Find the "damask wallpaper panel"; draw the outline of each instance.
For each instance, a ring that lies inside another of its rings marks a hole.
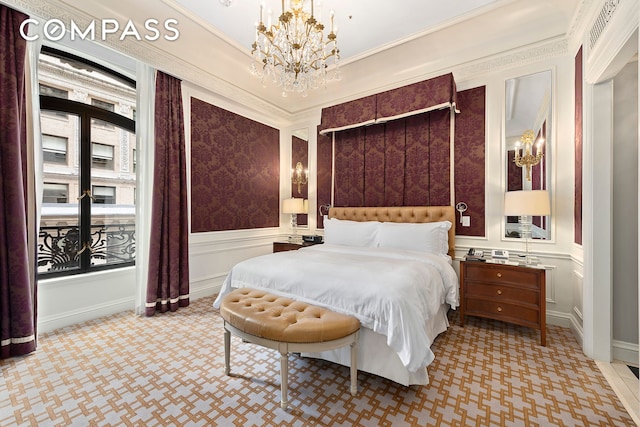
[[[332,178],[331,174],[332,168],[332,135],[319,135],[320,127],[318,127],[317,140],[317,205],[319,206],[331,203],[331,186]],[[323,218],[317,211],[317,228],[323,228]]]
[[[405,135],[406,131],[406,120],[396,120],[385,124],[385,138],[386,142],[385,153],[385,169],[384,173],[385,181],[385,200],[383,206],[403,206],[404,202],[405,186],[405,163],[406,141]]]
[[[191,98],[191,229],[193,233],[204,232],[275,227],[279,227],[279,166],[280,162],[279,143],[279,130],[215,106],[196,98]]]
[[[365,127],[338,132],[335,135],[336,143],[335,158],[335,191],[334,206],[364,206],[364,193],[365,189],[364,174],[365,144]]]
[[[431,175],[429,165],[430,161],[429,138],[429,114],[423,114],[402,119],[406,121],[405,144],[405,166],[404,171],[405,179],[404,206],[416,206],[429,204],[430,185],[430,179]]]
[[[448,109],[444,109],[430,112],[429,134],[430,160],[429,170],[430,174],[430,184],[429,205],[438,206],[445,206],[451,204],[451,189],[450,185],[451,165],[450,159],[451,155],[450,141],[451,129],[451,111]]]
[[[364,160],[364,180],[366,187],[364,194],[364,206],[383,206],[385,202],[385,127],[381,125],[370,126],[365,128],[366,134],[366,144]]]
[[[458,102],[460,113],[456,115],[455,130],[455,160],[454,164],[455,188],[455,203],[465,202],[469,208],[464,214],[471,216],[471,227],[456,226],[456,234],[464,236],[485,236],[485,118],[486,90],[485,86],[475,88],[458,92]]]
[[[579,245],[582,245],[582,197],[583,165],[582,161],[583,151],[583,70],[583,50],[581,46],[575,58],[575,132],[574,151],[575,170],[574,185],[574,242]]]

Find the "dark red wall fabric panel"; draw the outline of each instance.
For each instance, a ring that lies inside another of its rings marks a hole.
[[[365,138],[365,128],[359,128],[335,133],[336,146],[335,155],[335,191],[334,206],[364,206],[364,199],[365,185],[364,180]]]
[[[430,205],[430,201],[429,196],[431,175],[429,165],[430,160],[429,139],[429,113],[413,116],[406,119],[406,134],[405,141],[406,147],[405,156],[405,183],[404,206]]]
[[[364,180],[365,188],[364,195],[364,206],[383,206],[385,202],[385,127],[381,125],[370,126],[365,128]]]
[[[331,176],[332,170],[332,135],[320,135],[318,126],[317,143],[317,207],[331,203],[331,184],[332,180]],[[323,228],[323,219],[319,212],[317,212],[317,228]]]
[[[202,232],[273,227],[279,227],[279,167],[280,159],[278,130],[215,106],[195,98],[191,98],[191,212],[192,232]]]
[[[405,140],[406,124],[406,120],[396,120],[385,124],[385,200],[383,206],[404,206],[405,182],[405,158],[406,144]]]
[[[582,196],[583,164],[582,160],[583,150],[583,88],[583,51],[581,47],[575,58],[575,140],[574,144],[575,148],[575,156],[574,199],[574,242],[582,246]]]
[[[430,182],[429,195],[429,205],[438,206],[444,206],[452,204],[450,195],[451,191],[450,185],[451,179],[451,166],[450,162],[451,154],[451,146],[450,142],[451,136],[451,111],[447,109],[445,110],[440,110],[429,113],[430,120],[429,129],[430,164],[429,165]]]
[[[485,110],[486,88],[484,86],[458,92],[458,103],[461,113],[456,115],[455,130],[455,163],[454,167],[455,185],[455,203],[466,202],[468,209],[465,214],[471,216],[471,227],[462,227],[456,224],[456,234],[468,236],[485,236],[485,230]]]
[[[382,118],[395,116],[429,108],[446,103],[456,103],[456,87],[452,73],[448,74],[387,91],[377,94],[377,117]]]
[[[308,159],[308,143],[307,141],[296,136],[292,136],[292,163],[291,167],[294,171],[297,162],[302,162],[303,168],[308,170],[309,166]],[[298,186],[293,184],[291,197],[307,199],[308,197],[308,183],[300,186],[300,192],[298,192]],[[308,225],[308,218],[306,214],[299,214],[297,217],[297,225]]]
[[[366,123],[375,121],[376,115],[376,94],[322,109],[322,114],[320,130],[332,128],[338,128],[346,126],[351,126],[360,124],[363,125]]]

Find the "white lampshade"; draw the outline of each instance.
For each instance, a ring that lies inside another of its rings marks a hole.
[[[283,213],[288,214],[294,214],[305,213],[304,206],[304,200],[301,198],[292,198],[283,200],[282,209]]]
[[[308,199],[304,199],[303,204],[303,213],[308,213],[309,207],[309,203]]]
[[[550,214],[550,204],[548,191],[544,190],[520,190],[518,191],[509,191],[505,193],[504,204],[504,216],[545,216]]]

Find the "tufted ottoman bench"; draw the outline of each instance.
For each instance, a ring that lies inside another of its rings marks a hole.
[[[288,405],[287,395],[288,391],[288,352],[315,352],[329,350],[349,345],[351,346],[351,394],[355,396],[357,392],[357,345],[360,322],[354,317],[337,313],[330,310],[287,298],[273,295],[261,290],[246,288],[239,288],[226,295],[221,301],[220,314],[224,321],[225,363],[225,374],[230,375],[230,332],[248,342],[278,350],[281,355],[281,407],[286,409]]]

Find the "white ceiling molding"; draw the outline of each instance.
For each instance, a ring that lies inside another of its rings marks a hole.
[[[290,120],[291,114],[281,108],[237,87],[232,85],[216,76],[158,48],[152,43],[129,39],[122,40],[116,39],[111,41],[108,37],[106,41],[95,41],[110,48],[183,80],[196,83],[202,87],[228,99],[238,102],[282,119]],[[70,6],[59,0],[2,0],[20,10],[46,20],[56,18],[69,25],[72,20],[81,28],[85,28],[94,20],[100,19]]]
[[[457,81],[470,80],[487,74],[520,67],[563,56],[568,54],[568,40],[564,37],[558,37],[553,39],[509,51],[466,64],[462,64],[458,67],[454,67],[453,71]]]

